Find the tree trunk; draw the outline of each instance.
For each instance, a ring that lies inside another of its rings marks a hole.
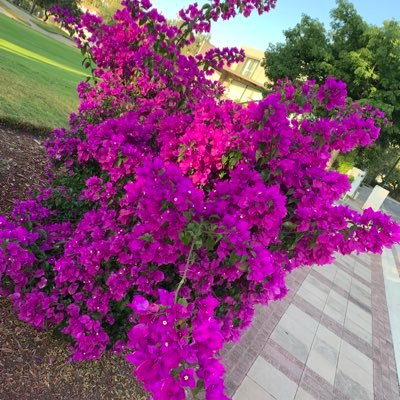
[[[383,183],[386,183],[389,177],[395,169],[400,161],[400,157],[399,157],[389,171],[383,180]]]
[[[46,9],[43,21],[46,22],[48,19],[50,15],[48,13]]]
[[[332,167],[335,161],[339,155],[339,151],[335,150],[334,149],[331,153],[331,157],[327,164],[327,168],[328,170],[332,169]]]
[[[390,197],[394,198],[396,201],[400,201],[400,187],[399,187],[394,190],[394,191],[390,193]]]
[[[33,1],[30,9],[29,14],[32,15],[36,6],[36,1]]]

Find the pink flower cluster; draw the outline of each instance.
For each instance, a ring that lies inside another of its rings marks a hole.
[[[221,18],[225,20],[231,19],[240,13],[247,17],[255,10],[260,14],[270,11],[270,9],[275,8],[276,0],[212,0],[211,4],[207,3],[200,8],[197,3],[192,4],[186,9],[180,11],[179,15],[182,20],[188,24],[190,24],[195,32],[209,32],[210,30],[212,21],[216,21]]]
[[[377,251],[400,240],[400,227],[387,216],[369,209],[360,214],[337,202],[350,185],[346,176],[326,169],[331,150],[348,151],[358,145],[367,146],[377,138],[384,115],[368,106],[347,105],[345,84],[330,77],[321,87],[310,81],[301,86],[282,81],[266,99],[243,106],[223,99],[220,84],[208,80],[200,63],[207,60],[181,54],[183,30],[169,26],[148,1],[133,0],[115,14],[115,24],[106,27],[99,18],[86,14],[78,21],[64,20],[76,33],[76,40],[89,63],[93,62],[93,82],[79,84],[80,107],[70,118],[70,129],[55,130],[46,144],[49,158],[49,186],[29,200],[17,204],[10,220],[0,217],[0,294],[11,298],[20,318],[39,329],[52,327],[70,338],[73,361],[97,359],[108,349],[125,353],[136,377],[142,381],[155,400],[192,398],[202,391],[206,400],[224,400],[223,369],[219,354],[225,342],[239,339],[242,331],[250,325],[255,306],[279,299],[286,295],[285,276],[296,267],[329,264],[338,253]],[[194,5],[183,13],[186,22],[195,25],[255,10],[263,11],[274,5],[274,1],[220,1],[200,10]],[[217,57],[232,57],[230,51],[222,50]]]
[[[210,399],[228,399],[223,393],[223,367],[215,357],[215,353],[221,349],[224,341],[220,329],[220,323],[215,319],[214,312],[219,303],[214,297],[209,295],[199,300],[198,307],[191,304],[186,305],[178,304],[174,301],[174,294],[165,290],[159,289],[157,295],[159,302],[150,304],[147,299],[139,295],[134,296],[132,303],[128,305],[134,311],[136,323],[128,333],[128,347],[134,351],[127,355],[127,360],[137,366],[135,374],[145,385],[146,389],[152,392],[156,399],[165,400],[173,399],[182,400],[187,398],[187,391],[196,389],[197,379],[201,379],[206,389],[206,397]],[[188,341],[193,343],[188,347]]]
[[[245,55],[244,50],[235,48],[228,48],[226,47],[221,49],[215,48],[208,50],[204,55],[202,54],[197,55],[196,58],[200,64],[204,64],[204,66],[206,73],[212,75],[214,72],[213,68],[222,69],[225,65],[229,66],[233,63],[237,63],[241,62],[245,59]]]

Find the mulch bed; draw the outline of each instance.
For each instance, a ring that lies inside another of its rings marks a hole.
[[[33,190],[41,186],[46,181],[44,175],[44,168],[46,164],[45,153],[43,144],[45,137],[40,135],[30,135],[18,130],[10,129],[0,125],[0,215],[9,215],[13,207],[13,204],[16,199],[23,199],[27,197],[30,190]]]
[[[99,361],[95,362],[72,363],[66,362],[69,352],[66,343],[49,332],[39,332],[18,320],[8,300],[0,299],[0,400],[130,400],[145,400],[146,396],[138,383],[132,378],[130,365],[121,357],[108,354]],[[46,162],[43,145],[44,136],[27,134],[19,130],[11,129],[0,125],[0,215],[9,215],[16,199],[26,198],[29,191],[39,187],[45,182],[44,169]]]

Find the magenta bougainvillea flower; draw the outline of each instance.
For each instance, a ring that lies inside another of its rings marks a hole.
[[[237,49],[214,50],[199,56],[184,55],[183,48],[194,40],[195,32],[208,32],[213,21],[265,11],[275,6],[275,0],[213,0],[201,8],[195,4],[180,12],[182,27],[171,26],[146,0],[125,0],[112,25],[105,25],[100,17],[85,13],[77,20],[58,8],[57,17],[72,33],[93,75],[91,80],[78,85],[80,104],[77,113],[71,115],[69,128],[55,130],[47,142],[49,185],[30,199],[17,204],[9,220],[0,216],[0,294],[11,298],[20,319],[39,329],[54,328],[70,338],[72,361],[98,359],[107,349],[124,354],[135,374],[155,400],[189,399],[201,392],[206,400],[224,400],[223,367],[219,353],[226,342],[239,339],[241,332],[250,325],[256,303],[265,305],[286,295],[285,276],[297,267],[330,264],[337,253],[380,252],[400,239],[400,227],[384,214],[369,209],[360,214],[337,202],[350,186],[346,176],[326,168],[332,150],[346,152],[358,145],[367,146],[377,139],[381,124],[387,123],[381,111],[347,102],[345,83],[329,77],[325,84],[280,82],[263,100],[243,105],[224,99],[222,85],[207,78],[212,68],[243,60],[243,52]]]

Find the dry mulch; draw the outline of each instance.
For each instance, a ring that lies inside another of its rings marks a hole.
[[[144,392],[131,375],[131,366],[121,357],[107,354],[99,362],[70,363],[66,361],[70,353],[65,342],[61,338],[57,338],[50,332],[39,332],[18,320],[8,300],[0,299],[0,400],[134,400],[146,400]],[[45,182],[44,169],[46,163],[44,149],[42,144],[46,137],[29,134],[0,125],[0,215],[10,214],[15,199],[26,198],[28,191],[38,187]]]
[[[7,215],[12,211],[13,204],[16,199],[23,199],[27,197],[29,191],[37,188],[45,182],[44,173],[44,168],[46,164],[45,153],[42,143],[46,140],[44,136],[26,134],[21,131],[8,128],[0,125],[0,215]]]
[[[125,400],[146,400],[142,390],[131,375],[132,369],[122,357],[109,354],[103,356],[100,361],[94,361],[78,363],[70,363],[65,360],[70,355],[64,340],[54,337],[51,332],[39,332],[18,320],[10,304],[2,299],[0,307],[0,400],[7,400]]]

